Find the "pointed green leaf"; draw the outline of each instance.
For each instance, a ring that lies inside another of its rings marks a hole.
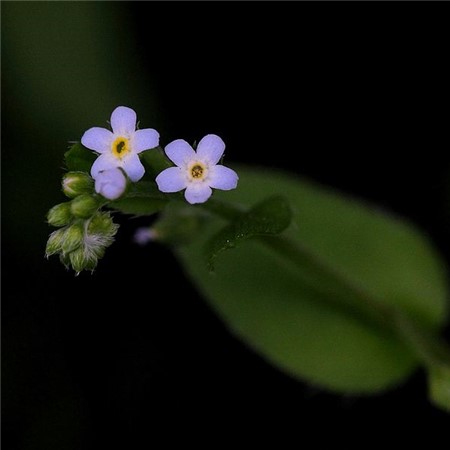
[[[212,268],[214,261],[220,253],[228,249],[235,248],[242,241],[257,236],[272,235],[276,235],[284,231],[289,225],[292,219],[292,213],[288,201],[282,196],[274,196],[259,203],[247,212],[243,213],[239,216],[227,226],[212,237],[206,246],[206,252],[210,268]]]
[[[355,393],[373,393],[393,386],[409,375],[418,363],[410,349],[390,332],[366,322],[349,306],[333,297],[345,296],[345,288],[340,291],[324,277],[301,270],[254,239],[231,252],[224,252],[216,262],[216,273],[211,275],[204,263],[204,245],[225,225],[221,219],[210,221],[197,243],[179,249],[178,253],[186,271],[196,283],[200,291],[233,332],[262,356],[291,375],[335,391]],[[296,245],[309,247],[316,258],[381,302],[406,313],[432,331],[442,326],[446,312],[446,282],[443,264],[426,238],[406,222],[325,188],[296,177],[270,170],[237,168],[240,179],[238,189],[228,192],[215,192],[215,198],[239,202],[248,208],[271,195],[280,194],[288,199],[294,214],[293,224],[284,232]]]
[[[82,145],[81,143],[77,143],[72,146],[65,154],[65,161],[67,169],[70,171],[90,172],[92,165],[98,155],[93,152]]]

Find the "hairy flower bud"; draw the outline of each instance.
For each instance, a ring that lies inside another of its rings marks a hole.
[[[96,213],[92,218],[89,223],[87,230],[89,235],[95,235],[97,234],[109,236],[114,236],[117,231],[118,227],[113,221],[109,213]]]
[[[79,248],[71,252],[69,256],[70,263],[73,269],[77,274],[84,270],[94,270],[97,264],[98,260],[95,256],[87,253],[83,247],[79,247]]]
[[[92,216],[98,208],[99,204],[97,200],[93,197],[87,194],[82,194],[73,199],[71,203],[71,211],[74,216],[78,218],[88,218]]]
[[[56,205],[50,209],[47,215],[47,220],[50,225],[57,227],[61,227],[67,225],[73,218],[71,210],[71,206],[69,202],[63,203]]]
[[[94,183],[92,178],[86,173],[82,172],[69,172],[63,177],[62,184],[62,189],[65,195],[70,198],[74,198],[82,194],[88,194],[93,192]]]
[[[76,223],[66,228],[63,242],[61,246],[62,252],[66,254],[71,252],[78,248],[82,244],[84,236],[84,227],[82,223]]]
[[[46,247],[46,249],[45,253],[47,258],[52,255],[59,253],[62,249],[63,241],[64,243],[65,233],[66,229],[64,227],[63,229],[59,229],[50,234]]]

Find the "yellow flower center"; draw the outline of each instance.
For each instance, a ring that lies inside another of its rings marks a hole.
[[[204,170],[204,169],[201,165],[197,164],[191,168],[191,176],[194,178],[201,178],[203,174]]]
[[[114,141],[112,145],[112,152],[114,156],[121,159],[122,158],[128,153],[130,152],[130,148],[129,141],[127,138],[123,137],[119,137],[114,140]]]
[[[192,163],[191,164],[188,169],[188,174],[191,181],[201,181],[205,179],[207,174],[208,169],[207,168],[202,162],[197,161]]]

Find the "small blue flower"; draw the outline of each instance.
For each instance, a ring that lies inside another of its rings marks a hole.
[[[157,235],[157,233],[152,229],[148,227],[140,227],[135,231],[134,238],[134,242],[138,244],[143,246],[156,239]]]
[[[92,177],[96,179],[99,173],[103,171],[119,167],[123,169],[131,181],[135,182],[139,180],[143,177],[145,170],[139,158],[138,154],[145,150],[156,148],[159,144],[159,134],[156,130],[148,128],[149,129],[136,130],[136,125],[137,117],[135,111],[128,107],[120,106],[113,111],[111,118],[111,126],[113,131],[104,128],[94,127],[86,131],[82,137],[81,142],[84,146],[101,154],[92,165],[91,172]]]
[[[127,182],[126,178],[124,174],[121,169],[117,168],[102,171],[97,174],[97,178],[95,180],[95,191],[100,194],[104,197],[110,200],[114,200],[119,198],[124,192],[126,188]]]
[[[238,176],[236,172],[222,165],[217,164],[223,155],[225,148],[225,144],[219,136],[211,134],[204,137],[199,143],[196,151],[185,141],[181,139],[176,140],[166,146],[165,152],[169,159],[175,163],[177,167],[172,167],[164,170],[156,177],[156,182],[160,191],[167,193],[177,192],[185,189],[185,198],[190,204],[203,203],[208,200],[212,193],[212,188],[224,190],[230,190],[236,188],[238,180]]]

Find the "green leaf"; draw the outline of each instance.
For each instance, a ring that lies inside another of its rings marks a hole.
[[[155,240],[173,246],[184,245],[194,240],[202,231],[203,227],[210,217],[200,209],[193,207],[189,204],[177,202],[171,202],[165,209],[152,226]]]
[[[250,241],[231,252],[224,252],[218,260],[215,274],[211,275],[204,263],[204,244],[223,227],[224,221],[215,219],[210,221],[201,238],[194,243],[177,251],[187,272],[196,283],[200,291],[233,332],[267,360],[291,375],[334,391],[352,393],[373,393],[396,385],[414,370],[418,363],[410,348],[392,333],[365,320],[351,305],[336,300],[346,294],[341,285],[340,291],[323,275],[309,272],[306,261],[304,271],[257,241]],[[406,222],[362,203],[305,180],[271,170],[255,170],[241,167],[238,171],[240,179],[238,188],[232,192],[215,192],[215,198],[242,203],[247,208],[271,195],[280,194],[287,198],[294,214],[293,224],[284,232],[297,246],[305,246],[312,251],[313,257],[382,303],[402,311],[430,330],[440,329],[446,314],[446,283],[442,262],[426,238]]]
[[[206,245],[206,250],[208,261],[208,265],[212,270],[214,261],[220,253],[228,249],[234,248],[242,241],[257,236],[272,235],[276,235],[284,231],[289,225],[292,219],[292,214],[288,201],[282,196],[274,196],[258,204],[247,212],[243,213],[239,216],[230,224],[216,234]]]
[[[108,207],[121,212],[125,214],[129,214],[137,216],[150,215],[163,210],[168,202],[167,196],[158,190],[155,182],[139,181],[140,182],[130,184],[129,188],[125,197],[108,203]]]
[[[141,153],[141,157],[149,175],[154,179],[160,172],[169,167],[174,166],[171,162],[166,156],[162,148],[158,146],[157,148],[145,151]]]
[[[64,154],[66,166],[69,171],[73,171],[90,172],[93,163],[97,157],[95,153],[85,147],[81,143],[76,143]]]
[[[443,366],[439,367],[435,367],[430,370],[428,375],[429,377],[429,392],[430,398],[433,402],[435,404],[446,411],[450,412],[450,366]]]
[[[167,200],[158,198],[144,197],[132,197],[128,198],[125,198],[114,201],[108,204],[109,207],[117,211],[119,211],[125,214],[129,214],[137,216],[150,215],[160,211],[166,206]]]
[[[142,180],[138,182],[130,184],[127,193],[127,197],[145,197],[165,199],[167,194],[163,194],[157,187],[156,183],[153,181],[144,181]]]

